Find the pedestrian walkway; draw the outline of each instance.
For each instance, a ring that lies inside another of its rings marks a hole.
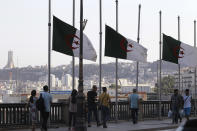
[[[151,120],[141,121],[137,124],[134,125],[131,121],[126,121],[128,122],[122,121],[120,121],[117,123],[114,122],[108,123],[108,128],[102,128],[102,126],[98,127],[97,128],[96,124],[93,124],[92,127],[88,127],[87,130],[88,131],[102,131],[100,130],[107,131],[172,131],[179,126],[180,123],[175,125],[176,124],[171,124],[171,119],[167,119],[163,120]],[[66,127],[61,127],[61,126],[58,128],[51,128],[47,131],[68,131],[68,128]],[[16,131],[31,131],[31,129],[19,129],[17,130],[13,130]],[[36,131],[40,131],[40,129],[36,129]],[[7,131],[12,131],[10,130],[4,130]]]

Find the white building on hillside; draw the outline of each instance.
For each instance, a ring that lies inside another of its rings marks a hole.
[[[194,75],[194,71],[190,69],[186,70],[182,70],[180,76],[180,88],[179,85],[179,76],[176,72],[176,74],[174,74],[175,80],[175,88],[180,89],[180,93],[184,94],[184,90],[187,89],[189,89],[191,94],[194,95],[195,93]],[[196,88],[197,86],[197,77],[196,79]]]
[[[66,74],[62,76],[62,85],[67,87],[65,88],[67,89],[72,89],[72,76],[70,74]]]
[[[151,86],[142,84],[139,84],[138,87],[138,92],[142,92],[149,93],[151,92]],[[136,85],[133,85],[129,86],[123,86],[121,87],[121,91],[122,93],[126,93],[133,92],[133,89],[136,88]]]
[[[54,74],[51,74],[50,77],[51,83],[51,87],[56,87],[56,79]]]

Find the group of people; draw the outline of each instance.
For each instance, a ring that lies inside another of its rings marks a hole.
[[[103,128],[107,128],[107,124],[106,124],[109,119],[110,113],[110,104],[111,102],[109,94],[107,93],[107,89],[106,87],[102,87],[102,91],[103,91],[97,98],[97,86],[95,85],[93,85],[92,90],[87,92],[87,100],[88,118],[88,127],[89,127],[93,126],[91,124],[92,112],[94,115],[94,117],[96,121],[97,126],[99,126],[103,125]],[[73,128],[75,127],[75,123],[77,110],[76,95],[77,97],[77,90],[74,89],[72,92],[70,97],[69,98],[69,131],[71,128],[71,124]],[[133,89],[133,93],[130,95],[129,96],[130,107],[132,114],[133,123],[136,124],[138,120],[138,115],[139,101],[140,99],[136,89]],[[98,117],[99,111],[100,109],[102,116],[101,114],[102,120],[102,124]]]
[[[32,123],[32,131],[35,131],[35,124],[37,120],[37,114],[38,110],[40,110],[41,115],[42,119],[41,120],[42,124],[41,131],[47,131],[47,123],[49,116],[50,109],[52,101],[52,96],[48,91],[48,87],[46,84],[43,88],[44,92],[40,93],[40,95],[38,99],[36,96],[37,95],[36,90],[32,90],[31,93],[28,104],[27,104],[30,108],[30,112]],[[92,114],[93,112],[97,123],[97,126],[100,126],[101,124],[98,118],[98,111],[97,107],[99,106],[99,110],[100,108],[102,113],[102,117],[103,123],[102,121],[103,127],[103,128],[107,128],[107,127],[106,123],[109,118],[109,112],[110,102],[111,102],[109,94],[107,92],[107,88],[105,87],[102,88],[103,91],[102,94],[101,93],[98,99],[97,98],[97,88],[95,85],[91,88],[93,89],[87,93],[88,121],[88,127],[91,127],[91,122]],[[78,93],[76,89],[73,89],[71,94],[69,97],[69,128],[67,129],[71,130],[71,124],[73,129],[74,129],[76,121],[77,105],[77,95]],[[38,107],[39,102],[38,104],[39,99],[43,99],[44,104],[44,109],[39,109]],[[96,104],[99,103],[99,105]]]
[[[175,88],[174,93],[171,97],[171,104],[172,118],[172,122],[173,124],[177,124],[178,123],[178,119],[180,119],[180,123],[182,120],[182,116],[184,115],[188,121],[189,119],[189,118],[191,111],[191,104],[192,98],[189,93],[189,89],[186,89],[185,91],[185,95],[183,96],[180,95],[178,89],[176,89]]]
[[[102,87],[103,92],[102,93],[98,98],[97,95],[97,86],[94,85],[91,91],[88,91],[87,96],[87,100],[88,118],[88,127],[91,127],[91,123],[92,113],[94,114],[94,117],[97,123],[97,126],[103,125],[103,128],[107,128],[107,124],[106,123],[109,118],[109,112],[110,102],[111,102],[109,94],[107,93],[107,89],[106,87]],[[77,109],[77,104],[76,100],[77,94],[77,90],[73,89],[73,90],[70,97],[69,98],[69,128],[67,129],[71,130],[71,124],[73,129],[74,129],[75,125]],[[102,114],[102,125],[98,117],[98,109],[100,109]]]
[[[91,123],[92,113],[94,114],[94,117],[96,121],[97,126],[103,125],[103,128],[107,128],[107,120],[109,120],[110,112],[110,104],[111,102],[109,94],[107,93],[107,89],[106,87],[102,87],[102,91],[103,91],[98,97],[97,94],[97,87],[98,86],[94,85],[91,91],[88,91],[87,96],[88,121],[88,127],[91,127]],[[39,98],[36,97],[36,90],[32,90],[28,105],[30,106],[30,111],[32,122],[32,131],[35,131],[35,123],[37,120],[37,103],[38,99],[42,98],[44,102],[44,109],[40,111],[42,119],[42,126],[41,130],[43,131],[47,131],[47,123],[49,116],[50,108],[52,101],[52,96],[48,91],[48,87],[46,84],[43,88],[44,92],[41,93]],[[191,104],[192,98],[189,93],[189,89],[185,89],[185,95],[183,96],[180,95],[178,89],[174,89],[174,93],[171,97],[171,106],[170,106],[172,113],[172,121],[173,125],[178,123],[179,118],[181,123],[183,113],[188,121],[191,111]],[[74,130],[76,120],[77,106],[77,95],[78,93],[76,89],[73,89],[71,94],[69,98],[69,130],[71,130],[71,126]],[[128,97],[129,99],[130,108],[132,113],[132,116],[133,124],[137,124],[138,120],[139,96],[136,89],[133,89],[133,93]],[[98,117],[99,111],[99,109],[101,111],[102,117],[101,115],[102,120],[102,124]]]
[[[97,126],[99,126],[103,125],[103,128],[107,128],[107,124],[106,124],[109,119],[110,115],[110,106],[111,100],[106,87],[102,87],[102,92],[98,97],[97,92],[97,86],[95,85],[94,84],[91,90],[92,91],[88,91],[87,96],[87,100],[88,120],[88,127],[92,127],[91,123],[92,113],[94,114],[94,117],[96,121]],[[45,85],[43,88],[44,92],[40,93],[40,95],[38,99],[36,96],[36,90],[32,90],[28,105],[30,106],[30,112],[32,120],[32,131],[35,131],[35,124],[37,120],[37,114],[38,108],[37,101],[42,98],[44,102],[44,108],[43,110],[39,109],[41,114],[42,120],[42,124],[41,131],[47,131],[47,123],[49,116],[50,108],[52,101],[52,96],[48,91],[48,86]],[[75,129],[76,118],[77,108],[77,99],[78,91],[75,89],[73,89],[71,94],[68,99],[69,103],[69,130],[74,129]],[[135,125],[138,121],[138,115],[139,101],[140,99],[136,89],[133,89],[133,93],[129,95],[128,100],[129,98],[129,103],[132,114],[133,125],[134,123]],[[181,105],[181,97],[178,93],[178,90],[175,90],[175,92],[171,99],[171,108],[173,112],[173,122],[177,123],[178,115],[178,110],[180,109]],[[184,96],[184,109],[187,115],[187,119],[189,119],[189,116],[191,108],[191,97],[187,94],[189,94],[189,90],[186,90],[186,96]],[[97,114],[101,113],[101,115]],[[100,120],[99,116],[101,116]],[[102,117],[102,121],[101,123],[101,119]]]
[[[39,99],[43,99],[44,108],[41,110],[40,111],[42,119],[42,124],[41,131],[47,131],[47,123],[49,116],[50,109],[52,101],[52,96],[48,91],[48,87],[46,84],[43,88],[43,92],[44,90],[43,94],[42,92],[39,98],[36,97],[36,90],[32,90],[31,92],[31,96],[30,96],[28,104],[30,107],[30,113],[32,121],[32,131],[35,131],[35,124],[37,120],[37,110],[38,112],[37,106],[37,102]],[[43,98],[40,98],[41,97]]]

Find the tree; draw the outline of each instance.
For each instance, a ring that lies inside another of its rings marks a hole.
[[[170,93],[173,93],[175,82],[175,80],[173,76],[165,76],[167,77],[163,77],[161,81],[161,93],[166,95]],[[157,87],[153,90],[156,92],[158,91],[159,82],[158,85],[156,82],[155,87]]]

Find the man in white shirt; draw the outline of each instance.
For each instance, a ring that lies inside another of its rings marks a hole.
[[[189,120],[189,118],[191,111],[191,102],[192,98],[189,94],[189,89],[187,89],[185,90],[184,103],[184,110],[186,119]]]

